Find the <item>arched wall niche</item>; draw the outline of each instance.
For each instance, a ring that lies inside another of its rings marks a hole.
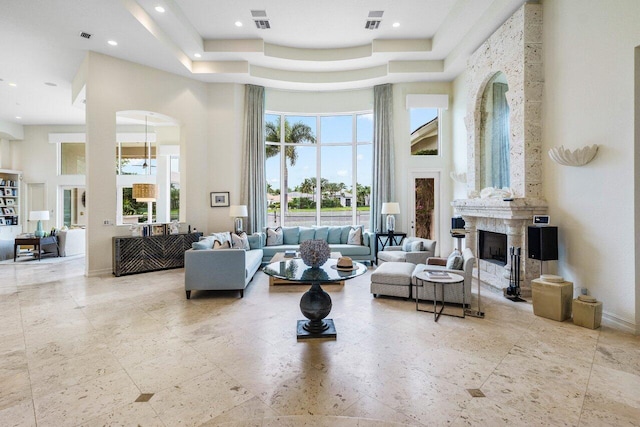
[[[478,192],[482,189],[479,172],[481,168],[480,160],[481,107],[484,90],[491,79],[499,72],[503,72],[510,86],[506,96],[510,111],[509,121],[510,127],[510,185],[516,198],[542,198],[541,149],[542,118],[541,113],[543,82],[542,51],[542,5],[526,3],[484,43],[469,59],[467,71],[468,89],[467,115],[465,120],[467,129],[467,189],[469,193]]]

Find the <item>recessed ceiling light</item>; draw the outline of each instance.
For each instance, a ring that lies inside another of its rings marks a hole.
[[[165,12],[165,8],[159,5],[155,7],[155,10],[160,13],[164,13]]]
[[[238,21],[236,21],[235,24],[235,26],[240,27],[242,27],[243,26],[242,22]]]
[[[197,58],[201,58],[202,55],[200,53],[196,53],[193,55]]]
[[[117,42],[113,40],[109,40],[108,43],[109,45],[113,46],[117,46],[118,44]]]
[[[17,84],[15,83],[11,82],[7,84],[12,87],[17,87]]]
[[[15,116],[15,118],[19,120],[23,118],[20,116]]]
[[[400,23],[398,22],[396,22],[391,25],[395,28],[396,28],[400,26]]]
[[[50,82],[45,82],[44,84],[48,86],[56,87],[57,85],[56,83]]]

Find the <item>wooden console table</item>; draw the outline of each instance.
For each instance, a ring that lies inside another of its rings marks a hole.
[[[190,249],[193,242],[198,241],[203,233],[196,233],[139,237],[125,236],[113,237],[113,275],[118,276],[167,269],[184,267],[184,254],[186,250]]]

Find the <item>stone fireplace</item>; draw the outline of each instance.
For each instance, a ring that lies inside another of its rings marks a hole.
[[[478,256],[478,231],[483,230],[506,235],[507,249],[513,246],[522,248],[521,284],[522,296],[531,296],[531,280],[539,274],[539,262],[527,259],[526,228],[533,223],[533,215],[546,214],[548,205],[542,196],[542,118],[541,111],[543,84],[542,49],[542,5],[526,3],[516,12],[470,57],[467,68],[468,86],[467,115],[465,119],[467,131],[467,199],[453,200],[452,205],[465,221],[467,233],[465,244]],[[484,120],[481,105],[486,86],[499,71],[506,76],[508,90],[505,95],[509,109],[509,178],[512,197],[480,197],[483,147],[482,133]],[[478,260],[482,282],[497,288],[508,287],[510,265],[508,256],[504,266],[489,260]]]

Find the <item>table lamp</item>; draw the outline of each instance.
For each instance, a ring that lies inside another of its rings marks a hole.
[[[385,202],[382,206],[381,214],[386,214],[386,227],[388,232],[393,232],[395,229],[395,214],[400,214],[399,203],[395,202]]]
[[[248,211],[246,205],[231,205],[230,207],[229,216],[235,218],[234,231],[237,235],[243,231],[243,222],[242,218],[248,216]]]
[[[44,237],[44,231],[42,227],[42,221],[49,221],[49,211],[31,211],[29,215],[29,220],[32,221],[37,220],[37,228],[34,234],[36,237],[40,238]]]

